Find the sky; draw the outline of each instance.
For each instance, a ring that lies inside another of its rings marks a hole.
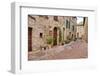
[[[83,17],[81,16],[77,16],[77,23],[83,22]]]

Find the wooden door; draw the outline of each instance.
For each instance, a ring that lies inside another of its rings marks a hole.
[[[32,51],[32,28],[30,27],[28,27],[28,51]]]
[[[55,27],[53,31],[53,44],[54,46],[57,45],[57,27]]]

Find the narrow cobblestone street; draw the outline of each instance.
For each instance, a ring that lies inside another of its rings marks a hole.
[[[88,53],[87,48],[88,50],[87,46],[88,47],[86,42],[85,42],[81,40],[75,40],[77,41],[73,41],[68,44],[67,44],[60,46],[56,46],[50,49],[44,50],[39,51],[34,53],[35,52],[29,52],[28,55],[29,56],[28,59],[31,60],[47,60],[62,59],[72,59],[83,58],[87,58],[88,57]]]

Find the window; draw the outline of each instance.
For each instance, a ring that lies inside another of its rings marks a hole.
[[[66,20],[65,22],[66,28],[69,28],[70,30],[70,21]]]
[[[43,17],[43,15],[39,15],[39,17]]]
[[[42,18],[48,19],[48,16],[44,15],[39,15],[39,17],[44,17]]]
[[[40,38],[43,38],[43,33],[40,33]]]
[[[48,20],[48,16],[44,16],[46,20],[47,18]]]
[[[58,16],[54,16],[54,20],[57,21],[58,21]]]
[[[74,26],[72,26],[72,31],[74,31]]]
[[[66,28],[68,28],[68,20],[65,21]]]
[[[76,17],[72,17],[74,19],[78,19]]]
[[[69,28],[70,30],[70,21],[66,20],[65,22],[66,28]]]
[[[70,22],[68,22],[69,30],[70,28]]]

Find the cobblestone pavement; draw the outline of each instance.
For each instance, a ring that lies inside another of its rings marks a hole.
[[[74,59],[83,58],[87,58],[88,56],[88,47],[87,43],[81,40],[76,40],[78,41],[73,41],[68,44],[66,44],[62,46],[56,46],[50,49],[44,50],[39,51],[34,53],[33,52],[29,52],[28,55],[28,59],[31,60],[47,60],[62,59]]]

